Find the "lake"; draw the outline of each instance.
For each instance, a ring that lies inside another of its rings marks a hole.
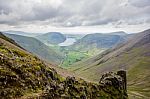
[[[59,46],[69,46],[75,43],[76,41],[76,39],[74,38],[66,38],[66,40],[62,43],[59,44]]]

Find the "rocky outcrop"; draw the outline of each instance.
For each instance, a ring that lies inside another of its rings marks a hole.
[[[49,89],[43,94],[42,98],[47,98],[58,99],[62,98],[60,99],[102,99],[100,98],[109,99],[125,99],[127,98],[126,81],[126,71],[117,71],[119,72],[115,73],[110,72],[103,75],[102,76],[100,80],[99,84],[89,83],[81,79],[79,80],[75,79],[75,77],[67,77],[64,81],[57,85],[53,86],[53,88]]]
[[[103,74],[101,78],[99,83],[103,85],[104,86],[113,86],[118,89],[121,89],[125,91],[127,90],[126,87],[126,71],[120,70],[122,71],[119,71],[116,73],[111,72]]]
[[[128,96],[127,95],[127,90],[126,85],[127,87],[126,75],[126,71],[120,70],[121,71],[117,71],[117,73],[116,73],[111,72],[103,74],[99,82],[104,88],[107,87],[113,87],[120,92],[120,94]],[[123,95],[122,97],[124,97]]]

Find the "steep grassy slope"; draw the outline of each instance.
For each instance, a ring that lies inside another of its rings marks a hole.
[[[43,34],[35,37],[44,43],[47,44],[55,44],[53,45],[58,44],[64,42],[66,39],[66,37],[62,34],[58,32],[51,32],[44,34]]]
[[[57,64],[59,64],[63,57],[61,54],[59,54],[49,47],[47,46],[43,43],[36,39],[32,37],[28,37],[19,35],[11,34],[4,34],[7,36],[13,39],[14,40],[21,46],[28,51],[33,53],[44,59],[48,61],[53,62]]]
[[[0,82],[1,80],[0,87],[0,97],[6,98],[14,96],[18,97],[24,94],[29,92],[33,92],[41,89],[44,88],[45,84],[52,80],[52,74],[53,76],[53,80],[55,77],[55,79],[57,78],[57,74],[54,75],[55,71],[52,69],[46,67],[37,57],[33,56],[25,51],[18,47],[13,45],[13,44],[6,41],[0,38],[0,77]],[[48,76],[49,74],[49,78]]]
[[[127,99],[125,76],[126,75],[124,71],[120,71],[114,74],[114,73],[105,74],[101,79],[99,83],[99,84],[90,83],[86,82],[82,79],[78,80],[73,77],[68,77],[65,79],[61,76],[53,69],[49,67],[42,61],[36,57],[10,42],[13,40],[7,40],[7,38],[3,39],[4,38],[0,38],[0,98],[2,99],[23,98],[32,98],[53,99],[96,99],[100,98],[105,99]],[[33,93],[37,93],[39,97],[29,95],[36,95]],[[5,36],[0,36],[0,37],[4,37]]]
[[[84,77],[92,81],[98,81],[100,75],[105,72],[108,71],[115,71],[121,69],[127,70],[128,72],[128,76],[127,74],[128,80],[128,85],[129,89],[131,92],[132,93],[138,92],[138,94],[140,94],[150,97],[150,30],[147,30],[137,34],[130,40],[126,43],[118,46],[112,49],[106,51],[101,54],[89,59],[78,63],[71,66],[70,70],[71,70],[83,77]]]

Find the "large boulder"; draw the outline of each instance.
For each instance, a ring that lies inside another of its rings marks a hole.
[[[103,74],[101,78],[99,83],[105,86],[109,86],[107,85],[111,86],[115,86],[113,87],[118,88],[126,90],[126,71],[120,70],[122,71],[118,71],[117,73],[110,72]]]

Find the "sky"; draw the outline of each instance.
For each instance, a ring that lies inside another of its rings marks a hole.
[[[134,33],[142,31],[150,28],[150,0],[0,0],[0,31],[4,31],[11,30],[29,32],[35,33],[52,32],[54,31],[66,33],[93,33],[97,32],[103,33],[119,31],[124,31],[128,33]]]

